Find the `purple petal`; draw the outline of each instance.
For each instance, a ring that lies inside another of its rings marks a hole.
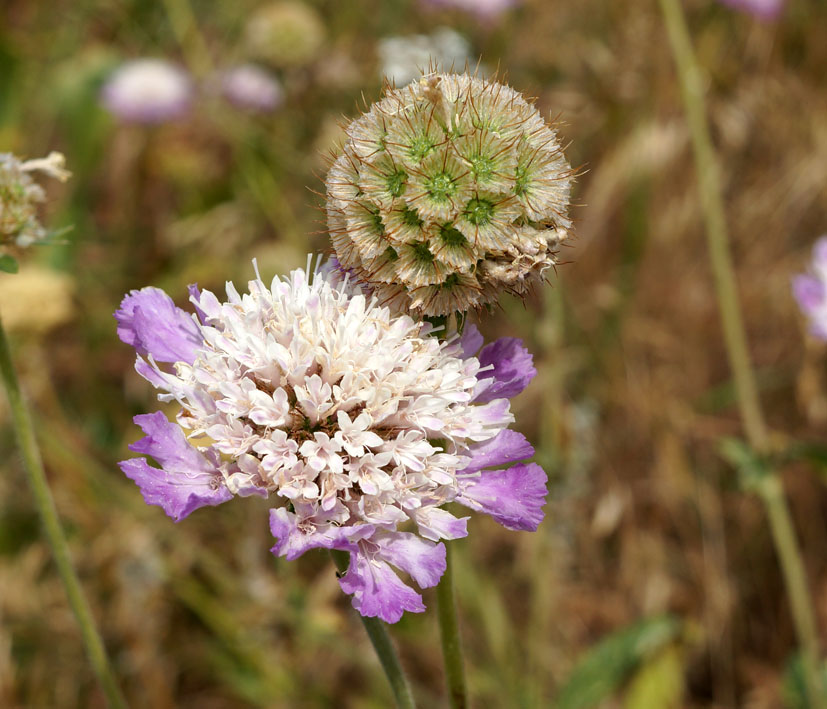
[[[470,451],[471,463],[460,473],[474,473],[484,468],[502,465],[526,459],[534,455],[534,449],[523,434],[509,429],[504,429],[492,439],[471,446]]]
[[[135,368],[136,372],[152,384],[155,388],[163,388],[166,382],[156,369],[140,356],[137,356],[135,363]]]
[[[150,456],[159,462],[163,468],[157,468],[148,464],[146,458],[134,458],[118,463],[123,472],[138,485],[147,504],[160,506],[174,521],[179,521],[196,509],[205,506],[215,506],[230,499],[233,495],[224,484],[222,476],[212,463],[189,443],[178,425],[168,421],[162,411],[151,414],[135,416],[134,420],[147,435],[129,446],[130,450]]]
[[[133,346],[141,356],[151,354],[156,361],[173,363],[180,361],[192,364],[195,360],[203,341],[199,329],[189,314],[177,307],[169,296],[162,290],[150,287],[139,290],[133,290],[123,300],[115,315],[118,324],[117,333],[122,341]]]
[[[802,310],[808,312],[824,303],[826,293],[824,285],[818,278],[808,275],[800,275],[793,278],[792,285],[793,294]]]
[[[489,369],[476,375],[480,382],[475,401],[481,403],[487,402],[499,398],[510,398],[522,392],[538,372],[533,365],[533,357],[517,338],[501,338],[481,349],[479,356],[481,366],[493,365],[493,370]]]
[[[404,611],[423,612],[425,608],[421,596],[408,586],[404,584],[388,564],[377,559],[370,559],[362,551],[351,553],[348,571],[338,582],[345,593],[353,595],[352,606],[364,617],[378,617],[389,623],[396,623],[402,616]]]
[[[188,287],[188,291],[190,298],[190,300],[193,304],[197,315],[202,325],[206,323],[206,315],[199,305],[200,295],[200,290],[197,284],[190,284]]]
[[[271,532],[276,539],[276,544],[271,548],[271,552],[279,556],[283,556],[289,561],[296,559],[309,549],[317,548],[340,549],[355,552],[358,548],[356,543],[360,540],[373,534],[375,530],[374,526],[368,524],[346,527],[336,527],[332,525],[323,530],[306,533],[301,530],[298,525],[298,517],[284,508],[270,509],[270,526]]]
[[[459,341],[462,352],[462,358],[466,359],[473,356],[479,351],[483,344],[484,340],[477,327],[473,324],[466,324]]]
[[[542,468],[535,463],[516,465],[503,470],[486,471],[475,477],[458,477],[458,485],[461,491],[457,501],[475,510],[489,514],[498,522],[509,529],[529,531],[535,531],[544,517],[542,508],[545,504],[547,477]]]
[[[435,586],[439,581],[446,568],[446,550],[442,543],[434,544],[423,539],[414,534],[399,532],[388,532],[381,535],[375,535],[371,540],[379,545],[380,550],[377,556],[408,573],[420,587],[425,588]]]

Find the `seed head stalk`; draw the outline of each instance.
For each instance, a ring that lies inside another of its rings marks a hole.
[[[52,551],[59,575],[62,581],[72,610],[79,626],[88,657],[111,709],[121,709],[127,706],[117,682],[99,632],[72,562],[68,544],[48,484],[31,420],[21,392],[5,332],[0,321],[0,373],[7,393],[12,420],[26,473],[31,487],[36,507],[41,520],[47,541]]]
[[[360,616],[361,620],[365,629],[381,663],[392,690],[398,709],[416,709],[411,689],[383,620],[373,617]],[[331,555],[338,570],[342,574],[347,571],[349,564],[349,556],[346,552],[339,550],[331,550]]]
[[[728,357],[733,374],[739,412],[749,444],[760,456],[769,453],[770,443],[751,362],[740,308],[723,204],[720,173],[708,127],[702,74],[693,50],[687,25],[679,0],[659,0],[680,82],[686,116],[691,136],[702,208],[704,217],[710,262],[712,267]],[[757,486],[756,490],[766,509],[773,539],[780,561],[801,652],[806,687],[810,706],[822,709],[827,706],[819,677],[820,655],[816,623],[801,552],[796,538],[789,508],[779,478],[771,471]]]

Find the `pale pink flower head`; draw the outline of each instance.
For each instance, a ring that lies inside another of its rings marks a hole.
[[[783,9],[786,0],[718,0],[722,3],[730,7],[746,12],[764,20],[772,20],[777,18]]]
[[[247,111],[261,113],[268,113],[277,109],[283,103],[283,90],[278,80],[268,71],[254,64],[243,64],[229,69],[221,74],[220,89],[223,96],[231,103],[238,108]]]
[[[111,75],[103,87],[101,98],[104,105],[113,115],[125,121],[137,123],[152,124],[162,123],[182,116],[189,109],[193,94],[192,83],[188,74],[182,69],[164,60],[145,58],[131,61],[124,64]]]

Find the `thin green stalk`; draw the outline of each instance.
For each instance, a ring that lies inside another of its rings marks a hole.
[[[412,692],[384,623],[377,618],[364,617],[360,615],[361,620],[388,679],[397,705],[401,709],[415,709]],[[337,568],[340,573],[345,573],[349,565],[349,553],[338,550],[331,550],[331,555]]]
[[[30,417],[21,393],[4,329],[0,321],[0,370],[9,401],[11,416],[26,473],[29,479],[34,499],[43,527],[47,541],[50,546],[72,610],[78,623],[90,662],[111,709],[119,709],[127,707],[117,682],[102,641],[72,562],[68,545],[47,481]]]
[[[690,132],[696,167],[698,186],[705,223],[710,261],[713,271],[726,347],[733,374],[738,406],[748,439],[760,451],[766,451],[768,437],[750,359],[740,307],[730,249],[722,192],[720,172],[708,127],[706,112],[704,81],[692,47],[688,30],[679,0],[659,0],[665,20],[674,59],[678,69],[687,121]]]
[[[461,641],[459,631],[453,578],[452,545],[446,541],[446,569],[437,587],[436,592],[438,605],[438,616],[446,678],[449,694],[450,706],[456,709],[464,709],[469,706],[468,701]]]
[[[163,0],[164,8],[177,41],[181,47],[187,64],[194,73],[199,76],[206,76],[212,68],[212,62],[206,41],[199,29],[197,19],[190,3],[186,0]]]
[[[737,290],[729,243],[719,168],[709,131],[702,74],[695,55],[680,0],[659,0],[680,81],[685,110],[693,147],[701,203],[705,221],[710,262],[712,266],[728,357],[733,374],[739,410],[748,441],[757,454],[769,453],[770,443],[750,358]],[[772,535],[781,566],[800,648],[808,697],[812,707],[826,707],[819,677],[820,655],[817,628],[802,557],[795,535],[787,502],[778,478],[772,471],[758,488],[758,493],[766,508]]]
[[[806,639],[802,638],[802,659],[807,659],[808,651],[814,661],[811,669],[814,673],[812,687],[808,684],[807,689],[816,700],[811,702],[811,706],[825,707],[823,688],[818,670],[819,662],[819,652],[818,639],[814,631],[816,626],[807,585],[805,569],[798,548],[793,524],[780,480],[775,476],[769,475],[762,478],[757,487],[757,493],[765,503],[775,545],[778,551],[787,584],[787,590],[796,628],[812,628]],[[811,644],[805,647],[805,642]]]

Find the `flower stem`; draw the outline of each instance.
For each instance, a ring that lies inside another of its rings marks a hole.
[[[453,550],[450,542],[445,542],[446,552],[446,569],[437,587],[436,592],[438,604],[438,616],[446,677],[449,692],[450,706],[455,709],[464,709],[469,706],[464,671],[464,666],[461,642],[459,631],[453,579],[453,566],[452,562]]]
[[[679,0],[659,0],[680,82],[686,116],[692,143],[709,252],[728,357],[733,376],[740,415],[750,445],[758,454],[769,454],[770,442],[751,362],[742,318],[728,236],[719,169],[707,122],[704,87],[701,71],[694,52],[685,18]],[[806,687],[810,706],[821,709],[826,706],[819,676],[820,656],[817,629],[802,556],[796,539],[789,509],[780,481],[772,472],[756,489],[766,509],[773,539],[780,562],[801,652]]]
[[[12,420],[22,457],[24,468],[29,479],[34,499],[43,527],[47,541],[50,546],[72,610],[80,628],[88,657],[111,709],[121,709],[127,706],[117,682],[102,641],[72,562],[68,545],[47,481],[30,417],[21,393],[4,329],[0,321],[0,372],[8,397]]]
[[[411,689],[383,621],[376,618],[360,616],[361,620],[381,663],[391,687],[397,706],[401,709],[416,709]],[[345,573],[349,565],[349,553],[339,550],[331,550],[331,555],[337,568],[340,573]]]

